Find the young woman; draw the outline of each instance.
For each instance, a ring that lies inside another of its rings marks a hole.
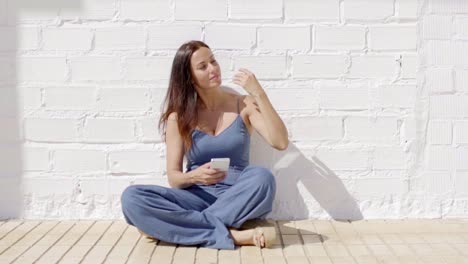
[[[165,138],[167,149],[167,171],[170,188],[153,185],[134,185],[127,188],[122,195],[122,208],[126,221],[148,236],[171,243],[186,245],[194,245],[222,249],[234,249],[236,245],[256,245],[260,247],[269,247],[275,239],[275,227],[261,227],[243,230],[238,230],[245,221],[251,219],[263,218],[271,211],[276,188],[274,177],[268,169],[257,166],[249,165],[249,155],[250,135],[254,129],[272,146],[280,151],[288,147],[287,129],[270,102],[266,94],[253,73],[243,68],[233,77],[233,82],[241,86],[248,92],[246,96],[230,93],[221,87],[221,74],[220,67],[208,46],[200,41],[191,41],[184,44],[178,49],[173,62],[169,85],[159,124]],[[230,168],[225,172],[211,168],[211,158],[230,158]],[[187,158],[187,169],[183,172],[183,156]]]

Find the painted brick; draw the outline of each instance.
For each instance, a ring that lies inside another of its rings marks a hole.
[[[156,88],[154,89],[150,89],[151,97],[151,105],[153,110],[157,112],[161,111],[161,108],[165,98],[167,91],[167,89],[166,88],[162,89],[160,88]]]
[[[56,19],[58,14],[59,8],[55,6],[49,6],[45,9],[45,3],[43,3],[39,6],[35,5],[34,1],[8,1],[7,7],[8,19],[8,24],[13,25],[27,23],[51,22]],[[36,8],[41,7],[43,8]]]
[[[418,0],[397,0],[398,12],[398,18],[403,19],[417,19],[418,17]]]
[[[451,16],[446,16],[433,15],[429,16],[424,16],[422,23],[422,39],[450,39],[453,33],[454,28],[453,24],[453,20]]]
[[[366,32],[364,27],[350,26],[315,26],[315,41],[314,48],[318,50],[360,50],[364,49],[365,45]]]
[[[149,93],[147,89],[138,89],[118,88],[116,89],[110,88],[106,89],[100,89],[97,105],[98,110],[103,111],[145,111],[149,110],[150,104],[149,97]]]
[[[464,145],[466,146],[461,146],[455,149],[454,148],[455,154],[455,169],[458,170],[468,170],[468,164],[467,160],[468,154],[468,146]]]
[[[85,172],[106,171],[106,155],[104,152],[96,150],[55,150],[53,154],[53,171],[68,172],[79,172],[83,173]]]
[[[329,169],[334,170],[366,170],[370,168],[369,163],[369,159],[370,153],[365,151],[349,149],[337,149],[333,150],[323,149],[319,149],[316,155],[318,159],[326,165]]]
[[[119,26],[121,27],[96,28],[95,33],[95,43],[94,45],[96,50],[137,50],[144,49],[145,45],[145,35],[144,28],[140,26]]]
[[[24,122],[25,139],[35,141],[60,142],[75,142],[78,137],[78,124],[77,120],[71,119],[57,119],[35,118],[27,118]]]
[[[425,190],[427,193],[436,194],[446,194],[452,191],[454,186],[453,185],[453,180],[450,173],[446,172],[426,172],[428,173],[424,173],[422,177],[423,177],[425,186]]]
[[[452,69],[448,68],[430,68],[425,71],[426,79],[426,86],[431,93],[449,92],[453,90],[453,86],[454,80],[453,76]]]
[[[230,12],[229,18],[238,19],[279,19],[283,17],[283,1],[279,0],[259,0],[255,1],[241,0],[231,0],[230,3]]]
[[[124,72],[124,79],[127,80],[140,81],[163,80],[168,80],[170,77],[170,72],[172,67],[173,57],[130,57],[126,58],[123,64]]]
[[[466,16],[462,16],[464,17],[455,17],[455,22],[454,20],[455,26],[456,38],[459,39],[461,39],[468,40],[468,17]]]
[[[0,27],[0,35],[2,36],[2,40],[0,43],[0,51],[30,50],[37,49],[39,44],[39,31],[38,27],[32,26],[23,26],[13,27]]]
[[[454,143],[457,144],[468,144],[468,121],[455,121],[454,126]]]
[[[101,0],[97,1],[91,0],[81,0],[79,6],[61,8],[60,13],[59,12],[61,18],[66,20],[79,18],[86,20],[107,20],[113,18],[117,11],[117,5],[116,0]]]
[[[126,119],[88,119],[85,124],[84,129],[84,142],[107,143],[131,142],[135,141],[134,128],[134,121]]]
[[[268,49],[273,50],[284,49],[305,50],[309,50],[311,46],[311,30],[309,26],[299,26],[277,27],[270,26],[266,27],[259,27],[258,32],[259,40],[258,45],[260,49]]]
[[[369,109],[369,92],[367,87],[350,87],[322,85],[321,84],[319,92],[320,95],[319,100],[319,104],[321,109]]]
[[[169,0],[122,0],[120,6],[120,19],[139,20],[166,20],[170,18],[172,13]]]
[[[45,108],[55,110],[60,110],[64,109],[69,110],[89,110],[94,107],[96,99],[96,93],[95,88],[88,88],[78,87],[76,88],[46,88],[44,91],[44,104]]]
[[[292,60],[292,78],[334,78],[341,76],[345,72],[347,65],[347,58],[342,55],[293,55]]]
[[[394,56],[382,55],[366,55],[362,56],[352,56],[351,60],[352,62],[349,74],[349,78],[375,78],[392,79],[394,75],[396,75],[398,64],[397,60]]]
[[[276,110],[314,110],[318,112],[317,94],[314,90],[298,89],[271,89],[267,91],[268,96],[272,104]]]
[[[450,145],[452,142],[452,123],[449,121],[444,121],[430,120],[428,126],[428,141],[430,144],[439,145]]]
[[[404,79],[415,79],[416,77],[418,66],[418,56],[409,54],[403,54],[401,60],[401,77]]]
[[[339,0],[330,0],[326,1],[316,0],[284,0],[284,8],[285,18],[288,20],[302,20],[300,19],[314,20],[339,21]]]
[[[165,164],[165,158],[161,158],[158,152],[154,151],[121,151],[119,152],[113,152],[109,153],[109,163],[110,169],[112,173],[144,173],[160,171],[163,169],[163,164]]]
[[[428,0],[428,9],[430,13],[446,14],[449,13],[468,13],[468,6],[466,5],[466,1],[462,0]]]
[[[415,107],[417,87],[413,85],[383,85],[378,87],[378,93],[375,104],[382,107],[392,107],[411,108]]]
[[[62,81],[66,80],[68,70],[67,67],[65,58],[57,57],[20,57],[18,63],[18,77],[19,81]]]
[[[120,58],[116,57],[88,57],[76,57],[70,59],[72,81],[98,81],[119,80],[121,75],[121,65]]]
[[[373,168],[379,170],[391,170],[406,169],[406,156],[407,156],[401,147],[377,147],[375,150],[374,157]]]
[[[359,197],[379,197],[393,195],[399,195],[402,191],[401,187],[402,183],[400,179],[388,178],[375,178],[371,179],[360,179],[356,180],[355,186],[356,192]]]
[[[166,26],[160,25],[156,25],[148,27],[148,43],[147,45],[148,49],[177,49],[184,43],[191,40],[201,40],[202,36],[202,30],[201,25],[197,24],[176,24]]]
[[[208,24],[205,28],[205,42],[213,49],[249,49],[256,44],[256,28],[252,26],[237,24],[239,25],[221,24]]]
[[[344,122],[346,137],[348,140],[368,142],[387,142],[392,141],[396,138],[397,132],[397,119],[392,117],[381,117],[374,121],[370,120],[370,117],[347,117]]]
[[[401,133],[402,142],[403,141],[409,141],[414,140],[418,137],[417,130],[417,122],[414,118],[408,117],[410,118],[404,118],[400,133]]]
[[[21,106],[25,109],[36,109],[41,107],[42,103],[42,92],[40,88],[26,88],[20,90],[19,94],[21,98],[20,101]],[[7,97],[10,98],[12,97]],[[8,100],[11,101],[13,100]],[[3,101],[2,104],[3,106]]]
[[[51,181],[50,178],[42,178],[27,178],[23,179],[23,190],[25,194],[31,194],[42,197],[46,197],[50,199],[51,194],[60,195],[70,195],[74,190],[76,180],[67,178],[57,177],[56,176],[56,180]],[[40,204],[36,205],[40,207]]]
[[[430,96],[430,104],[429,102],[430,110],[430,114],[432,118],[452,118],[450,117],[459,118],[468,117],[468,96],[444,95],[436,95],[434,96]]]
[[[427,45],[424,51],[427,62],[426,61],[427,65],[432,66],[461,66],[468,65],[468,43],[461,41],[456,41],[454,42],[442,40],[429,40],[426,45]]]
[[[228,4],[227,0],[202,0],[198,1],[184,0],[179,0],[175,2],[175,19],[178,20],[227,20],[228,16]]]
[[[456,70],[455,75],[455,87],[457,91],[468,91],[468,70]]]
[[[427,160],[427,165],[429,169],[434,170],[450,170],[453,168],[454,158],[454,150],[452,147],[448,146],[439,146],[436,145],[428,147],[427,152],[428,157]]]
[[[374,26],[369,28],[369,46],[371,50],[407,50],[416,51],[417,35],[416,26]]]
[[[455,182],[454,186],[456,195],[456,197],[463,197],[468,198],[468,172],[457,171],[455,177]]]
[[[157,118],[146,118],[139,121],[139,124],[141,129],[140,134],[141,132],[140,137],[143,142],[158,142],[162,141],[162,135],[159,134],[158,121],[159,123],[159,117]]]
[[[391,16],[394,14],[394,0],[348,0],[344,2],[344,15],[346,20],[381,20]]]
[[[337,140],[342,139],[343,135],[343,131],[342,118],[338,117],[328,117],[324,118],[320,117],[298,117],[293,119],[292,120],[291,129],[292,135],[291,135],[294,139],[302,141],[325,140]]]
[[[236,71],[240,68],[247,68],[255,74],[257,78],[262,79],[279,79],[286,78],[287,73],[286,64],[286,58],[283,56],[239,56],[234,59],[234,64]]]
[[[49,151],[47,148],[27,147],[23,149],[23,170],[28,171],[45,171],[49,170]]]
[[[90,29],[80,28],[66,28],[63,27],[59,28],[42,28],[43,49],[48,50],[79,50],[86,51],[91,49],[91,43],[93,38],[93,34]]]

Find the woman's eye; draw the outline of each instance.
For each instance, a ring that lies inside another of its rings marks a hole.
[[[217,62],[218,61],[214,60],[210,62],[213,64],[217,64]]]

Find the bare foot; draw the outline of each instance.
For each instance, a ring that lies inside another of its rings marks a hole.
[[[265,247],[265,242],[264,237],[263,235],[257,236],[255,234],[255,230],[253,229],[241,230],[241,231],[233,229],[230,229],[230,232],[235,244],[240,246],[245,245],[255,245],[259,243],[256,241],[259,241],[261,247]]]

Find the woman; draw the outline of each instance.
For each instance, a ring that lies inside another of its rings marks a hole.
[[[148,236],[167,242],[186,245],[198,245],[206,247],[222,249],[234,249],[236,245],[255,245],[261,247],[269,247],[276,237],[275,228],[255,228],[244,230],[237,230],[247,220],[265,217],[271,210],[276,187],[272,173],[265,168],[249,165],[249,152],[250,136],[254,128],[273,147],[280,150],[287,149],[288,139],[286,127],[272,106],[265,93],[253,74],[246,69],[242,69],[234,76],[233,81],[244,88],[250,95],[244,96],[227,92],[221,88],[221,75],[220,68],[209,47],[201,41],[191,41],[181,45],[174,58],[168,90],[159,124],[162,129],[167,148],[167,171],[170,188],[152,185],[134,185],[127,188],[122,195],[122,208],[126,221]],[[216,170],[210,167],[211,158],[226,158],[230,158],[230,165],[227,172]],[[182,169],[184,155],[187,159],[187,169],[184,173]]]

